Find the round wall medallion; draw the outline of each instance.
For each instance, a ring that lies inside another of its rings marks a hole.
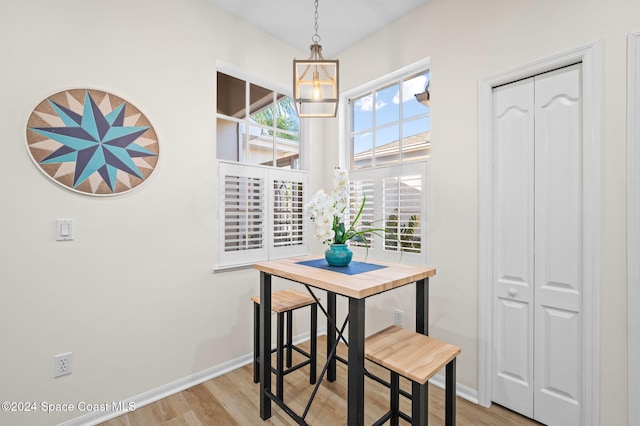
[[[140,185],[151,175],[157,164],[159,153],[159,146],[156,134],[148,119],[136,107],[119,97],[106,92],[90,89],[73,89],[60,92],[48,97],[38,104],[29,117],[27,124],[27,148],[35,164],[48,176],[60,185],[77,192],[99,196],[113,195],[126,192]]]

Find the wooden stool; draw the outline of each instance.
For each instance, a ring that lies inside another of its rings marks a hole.
[[[316,384],[317,329],[317,304],[313,297],[308,294],[292,289],[287,289],[272,293],[272,311],[277,313],[277,339],[276,348],[270,352],[276,352],[276,367],[271,369],[276,375],[276,396],[283,400],[284,376],[308,364],[310,365],[310,384]],[[293,344],[292,339],[292,318],[293,311],[310,305],[310,351],[306,352]],[[254,383],[259,383],[259,371],[258,367],[260,360],[258,355],[259,347],[259,337],[260,317],[259,313],[260,297],[255,296],[250,299],[254,302],[254,354],[253,359]],[[307,358],[292,367],[292,353],[293,349]],[[286,344],[284,340],[284,332],[285,314],[286,316]],[[284,354],[286,348],[286,367],[285,369]]]
[[[427,425],[428,419],[428,381],[437,371],[446,366],[445,392],[445,422],[447,426],[455,425],[455,407],[456,389],[455,366],[457,355],[461,353],[461,348],[442,341],[396,326],[391,326],[365,339],[365,357],[391,371],[391,385],[390,410],[374,424],[380,425],[391,419],[391,425],[398,425],[399,416],[415,425]],[[411,417],[400,411],[399,406],[399,375],[412,381],[411,399],[412,403],[412,413]]]

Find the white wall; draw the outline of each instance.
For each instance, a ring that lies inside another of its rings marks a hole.
[[[601,425],[626,424],[626,329],[625,168],[626,34],[639,29],[640,3],[621,0],[608,1],[580,0],[522,2],[518,1],[430,0],[424,7],[338,55],[341,62],[341,89],[346,91],[426,57],[431,58],[432,142],[429,195],[430,204],[429,233],[430,264],[437,268],[437,275],[431,281],[431,333],[463,346],[458,366],[458,381],[471,389],[477,389],[478,331],[478,82],[501,72],[600,40],[604,61],[603,136],[602,187],[601,342]],[[390,308],[380,312],[381,323],[390,321],[393,304],[411,305],[410,292],[405,299],[392,301]],[[333,131],[338,135],[338,127],[334,124]],[[337,157],[337,151],[327,155]]]
[[[252,270],[213,274],[217,245],[217,182],[215,132],[215,95],[217,59],[282,85],[290,85],[292,57],[306,55],[239,21],[203,0],[60,0],[27,0],[0,2],[0,79],[2,86],[0,132],[0,219],[0,401],[30,401],[58,403],[102,403],[126,399],[251,353],[252,315],[250,296],[258,293],[258,273]],[[134,104],[153,122],[160,144],[160,162],[150,179],[134,191],[117,197],[97,198],[73,193],[53,183],[32,164],[25,146],[25,124],[30,113],[40,100],[63,89],[85,87],[107,90]],[[55,424],[87,413],[27,414],[0,413],[0,424]],[[74,374],[53,380],[52,355],[72,350],[75,360]],[[66,218],[75,220],[75,242],[55,242],[55,219]]]
[[[306,56],[211,6],[206,0],[26,0],[0,3],[0,52],[1,58],[0,135],[0,219],[0,400],[99,403],[129,398],[248,354],[251,349],[251,307],[248,298],[258,291],[258,274],[251,270],[212,274],[216,252],[215,87],[216,59],[283,84],[289,84],[291,58]],[[426,57],[431,57],[433,117],[432,163],[430,173],[430,263],[439,270],[432,282],[431,319],[433,334],[463,346],[457,372],[461,384],[475,390],[477,385],[478,223],[478,140],[477,83],[493,74],[601,39],[604,63],[602,266],[601,424],[626,424],[625,203],[625,98],[626,34],[639,29],[640,2],[623,0],[508,1],[430,0],[425,6],[341,54],[341,88],[346,91]],[[159,164],[150,180],[131,193],[103,200],[76,194],[55,185],[33,166],[24,145],[26,118],[39,101],[58,90],[87,87],[109,91],[133,103],[150,119],[158,134],[161,152]],[[338,120],[327,120],[327,129],[306,127],[302,132],[311,139],[312,172],[309,178],[311,190],[329,185],[331,169],[338,163]],[[412,291],[389,293],[392,303],[371,300],[369,314],[371,329],[391,322],[395,305],[411,311]],[[53,424],[76,417],[81,413],[15,415],[0,411],[0,424]],[[73,350],[76,365],[73,375],[52,379],[52,355]],[[54,224],[59,217],[76,220],[76,241],[55,243]]]

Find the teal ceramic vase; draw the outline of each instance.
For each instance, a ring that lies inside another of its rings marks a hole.
[[[351,262],[353,253],[347,244],[331,244],[329,248],[325,252],[325,258],[330,266],[347,266]]]

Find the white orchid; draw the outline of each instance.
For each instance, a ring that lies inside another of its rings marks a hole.
[[[329,195],[322,189],[317,192],[305,206],[306,215],[314,224],[315,228],[314,237],[321,240],[325,243],[332,244],[343,244],[352,239],[357,240],[364,241],[362,235],[366,233],[376,234],[380,231],[385,231],[384,229],[372,228],[362,231],[356,231],[355,227],[363,211],[366,199],[364,196],[359,210],[350,227],[347,229],[344,224],[347,218],[349,197],[350,182],[346,171],[339,168],[334,169],[333,189]]]

